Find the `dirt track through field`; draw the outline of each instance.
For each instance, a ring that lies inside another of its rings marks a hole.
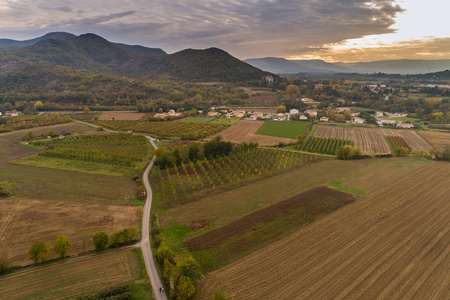
[[[222,137],[225,141],[229,141],[233,143],[253,142],[257,142],[261,146],[268,146],[275,145],[281,142],[286,144],[297,141],[296,140],[287,138],[274,137],[262,135],[255,134],[258,129],[265,122],[261,121],[240,120],[239,122],[227,129],[219,133],[208,138],[210,140],[218,136]]]
[[[410,147],[414,150],[422,150],[429,151],[433,147],[415,131],[409,130],[378,129],[356,128],[332,127],[330,126],[319,126],[313,136],[320,137],[353,140],[356,147],[362,148],[363,152],[369,154],[388,154],[392,152],[385,136],[399,136],[403,137]]]
[[[450,299],[450,203],[449,198],[450,164],[434,162],[419,168],[372,195],[347,206],[321,219],[285,238],[224,268],[212,273],[202,282],[196,299],[210,299],[216,289],[225,291],[229,299],[396,299]],[[375,218],[379,210],[385,216],[379,220]]]

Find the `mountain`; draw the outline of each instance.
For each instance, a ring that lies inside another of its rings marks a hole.
[[[450,60],[412,60],[404,59],[402,60],[388,60],[368,62],[348,63],[336,63],[336,65],[352,69],[359,73],[377,73],[379,72],[391,74],[422,74],[426,73],[443,71],[450,68]]]
[[[307,73],[314,73],[320,70],[313,68],[301,65],[301,64],[283,58],[269,57],[265,58],[247,59],[243,61],[253,66],[262,70],[277,74],[286,74]]]
[[[138,45],[130,45],[119,43],[112,43],[117,46],[123,50],[133,54],[144,55],[157,55],[155,56],[167,54],[165,51],[159,48],[150,48]]]
[[[100,72],[111,75],[126,76],[140,78],[147,78],[153,75],[167,75],[191,81],[223,81],[228,82],[258,80],[269,74],[237,59],[221,49],[213,48],[202,50],[187,49],[173,54],[162,54],[160,49],[161,55],[148,55],[150,48],[112,43],[102,37],[91,33],[75,36],[64,40],[53,39],[41,40],[31,46],[23,47],[12,47],[0,49],[0,57],[11,57],[10,61],[21,59],[54,65],[70,67],[91,72]],[[11,64],[3,58],[0,72],[7,69],[11,69]],[[142,55],[135,52],[146,53]]]
[[[43,40],[53,39],[56,40],[67,40],[72,38],[76,36],[75,35],[65,32],[50,32],[52,33],[48,33],[43,36],[36,38],[28,40],[20,41],[9,39],[0,39],[0,47],[25,47],[33,45]]]
[[[355,72],[355,71],[346,67],[334,64],[335,63],[329,63],[322,60],[291,60],[289,61],[294,62],[299,65],[303,67],[308,67],[317,70],[317,73],[351,73]]]

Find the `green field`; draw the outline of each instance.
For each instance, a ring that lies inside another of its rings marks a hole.
[[[233,117],[229,119],[225,118],[207,117],[187,117],[189,118],[184,118],[179,120],[179,122],[183,122],[200,123],[220,124],[225,125],[232,125],[236,123],[240,120],[240,118],[234,117]]]
[[[301,135],[306,132],[310,122],[294,121],[265,121],[261,127],[257,130],[256,134],[271,136],[277,137],[286,138],[296,139],[297,135]]]
[[[389,119],[394,120],[406,122],[408,121],[412,121],[419,122],[423,120],[421,119],[416,117],[412,117],[406,116],[408,117],[394,117],[386,118],[384,119]]]
[[[377,111],[374,109],[366,108],[358,107],[352,106],[354,107],[349,107],[353,110],[362,112],[365,111]]]

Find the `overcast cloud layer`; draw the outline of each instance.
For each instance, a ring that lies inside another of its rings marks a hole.
[[[19,39],[29,39],[53,31],[65,31],[77,34],[89,32],[96,33],[111,41],[142,45],[161,48],[170,53],[187,48],[196,48],[219,47],[242,59],[253,57],[275,56],[280,57],[291,57],[318,53],[322,53],[331,59],[332,53],[324,46],[369,35],[391,33],[395,16],[403,10],[400,6],[389,0],[248,0],[244,1],[222,0],[186,0],[182,1],[168,0],[111,0],[107,1],[67,0],[15,0],[0,0],[0,37]]]

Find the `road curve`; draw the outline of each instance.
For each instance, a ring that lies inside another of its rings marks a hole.
[[[143,175],[143,182],[145,187],[147,191],[147,196],[143,211],[141,241],[134,246],[141,247],[147,271],[152,287],[154,296],[156,300],[167,300],[167,297],[164,291],[160,293],[160,290],[163,286],[160,279],[153,256],[150,241],[149,229],[150,227],[150,215],[152,200],[152,191],[149,182],[148,178],[149,172],[153,165],[156,157],[153,157],[146,169]],[[149,141],[154,149],[158,148],[154,142],[153,138],[149,136],[145,136]],[[92,124],[82,121],[77,121],[89,126],[96,127],[100,126]],[[113,132],[119,132],[113,130],[105,129],[106,131]]]

